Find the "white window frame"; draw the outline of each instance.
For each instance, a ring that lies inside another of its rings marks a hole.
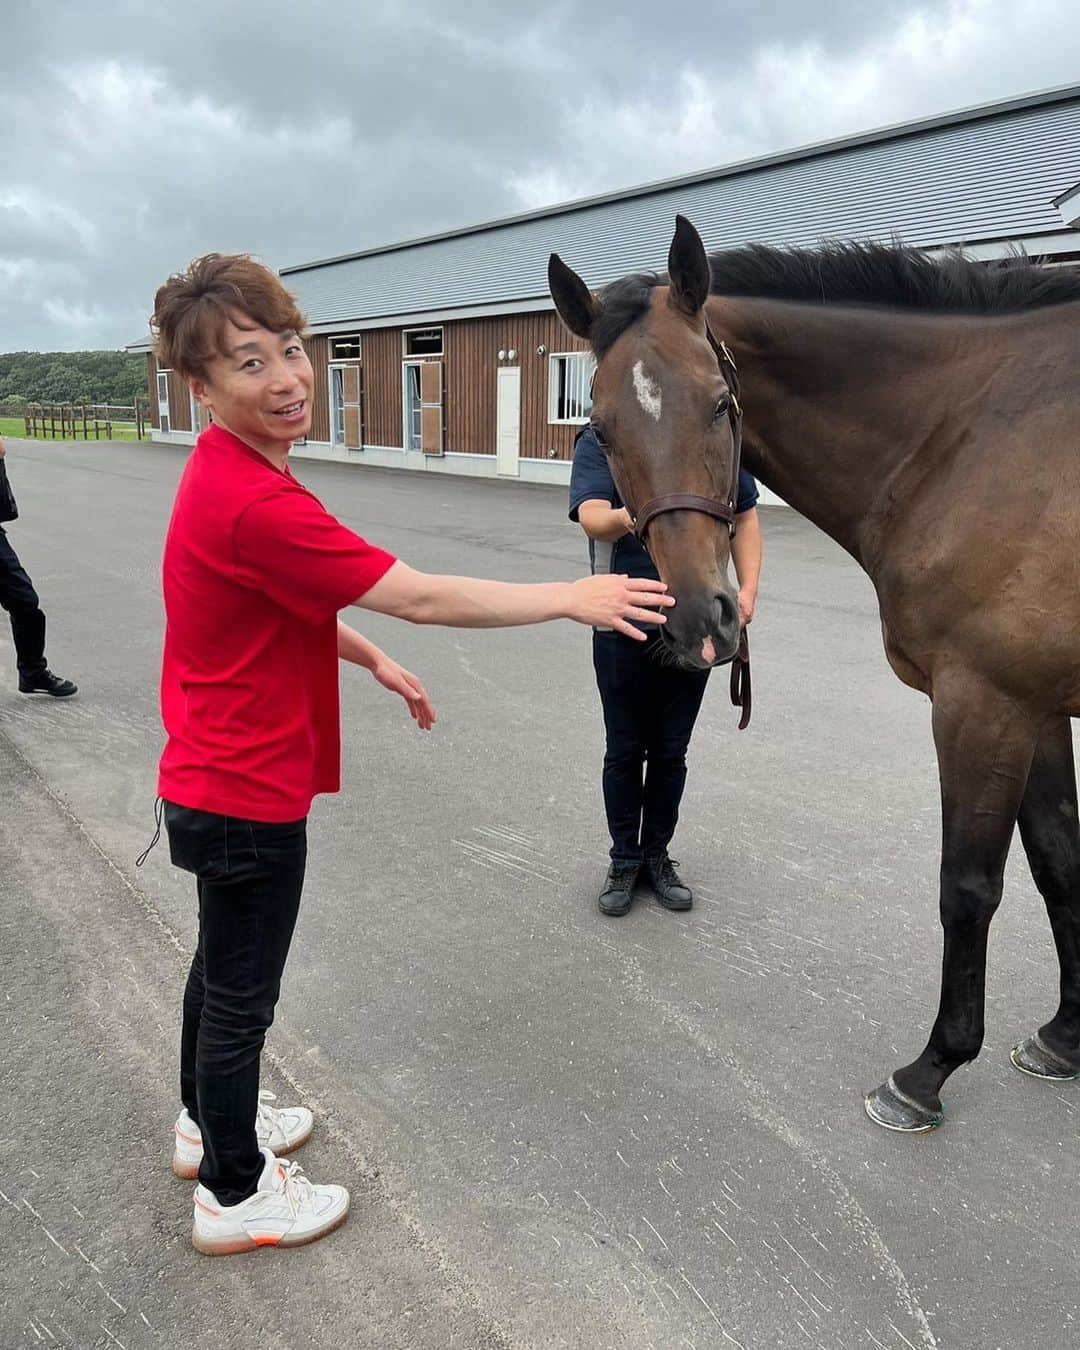
[[[344,410],[342,405],[342,431],[339,439],[335,422],[335,397],[334,384],[335,372],[340,370],[342,363],[330,363],[327,368],[328,392],[329,428],[330,444],[334,447],[344,447]]]
[[[158,427],[159,431],[163,430],[165,434],[172,434],[172,424],[168,377],[172,372],[172,368],[160,368],[156,370],[158,418]],[[161,419],[162,401],[161,394],[163,377],[164,379],[165,397],[164,401],[165,417],[167,424],[165,428],[161,428]]]
[[[419,361],[436,358],[441,358],[445,356],[445,331],[443,325],[434,324],[410,327],[402,330],[402,351],[403,361]],[[410,353],[408,349],[408,335],[416,333],[432,333],[437,331],[440,336],[440,347],[438,352]]]
[[[413,450],[417,453],[422,452],[422,431],[419,442],[414,448],[411,444],[411,437],[408,384],[409,380],[409,368],[422,366],[428,358],[421,356],[410,357],[406,356],[402,362],[402,416],[403,448],[406,452]],[[422,408],[422,403],[417,406]]]
[[[548,425],[568,425],[583,426],[589,422],[589,411],[577,417],[558,417],[558,362],[573,360],[582,364],[584,368],[579,380],[580,402],[588,394],[596,367],[595,356],[587,351],[552,352],[549,357],[548,376]]]

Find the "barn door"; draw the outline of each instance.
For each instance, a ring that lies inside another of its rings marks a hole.
[[[362,374],[360,364],[349,364],[343,368],[342,393],[343,399],[344,443],[347,449],[361,449],[363,444],[362,393]]]
[[[496,470],[499,475],[518,475],[520,471],[520,367],[499,367],[497,371],[496,444]]]
[[[421,450],[427,455],[441,455],[443,451],[443,394],[441,361],[424,362],[420,367]]]
[[[362,368],[358,362],[336,363],[330,367],[331,387],[331,425],[332,443],[345,449],[358,450],[363,446]]]

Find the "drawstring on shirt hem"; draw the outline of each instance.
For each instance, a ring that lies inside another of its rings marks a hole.
[[[135,868],[140,868],[145,862],[150,853],[160,840],[163,820],[165,800],[159,796],[155,802],[155,821],[156,827],[154,835],[145,849],[135,860]]]

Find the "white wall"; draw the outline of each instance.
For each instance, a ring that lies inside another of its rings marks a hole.
[[[293,447],[292,457],[298,459],[322,460],[351,464],[361,467],[365,465],[422,472],[491,478],[497,478],[495,456],[455,453],[433,456],[391,447],[368,446],[359,451],[335,447],[327,443],[310,442]],[[570,462],[522,458],[519,462],[520,474],[503,480],[568,486],[570,477]],[[151,440],[160,443],[192,446],[195,438],[192,432],[182,431],[163,433],[154,427]],[[787,505],[775,494],[761,485],[760,500],[762,505]]]
[[[347,450],[324,443],[311,442],[295,446],[292,453],[294,458],[318,459],[426,472],[493,478],[497,477],[495,455],[448,453],[442,456],[430,456],[398,448],[369,446],[360,451]],[[569,461],[534,459],[522,457],[519,461],[519,474],[504,480],[568,486],[570,477]],[[762,505],[787,505],[763,485],[760,489]]]

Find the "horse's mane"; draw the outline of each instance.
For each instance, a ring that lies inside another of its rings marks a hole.
[[[1046,267],[1021,252],[988,262],[971,260],[957,250],[933,254],[915,248],[867,243],[835,242],[816,249],[784,249],[756,244],[710,254],[712,295],[747,296],[827,305],[834,304],[913,309],[934,313],[1006,314],[1080,300],[1080,266]],[[651,290],[668,279],[657,273],[636,273],[616,281],[599,293],[600,313],[591,336],[596,354],[601,357],[623,331],[647,312]]]
[[[829,304],[857,304],[920,309],[936,312],[992,314],[1016,312],[1080,299],[1080,267],[1046,267],[1021,252],[987,262],[972,260],[957,249],[934,255],[916,248],[865,243],[833,242],[815,250],[781,249],[756,244],[710,255],[713,294],[754,296]]]

